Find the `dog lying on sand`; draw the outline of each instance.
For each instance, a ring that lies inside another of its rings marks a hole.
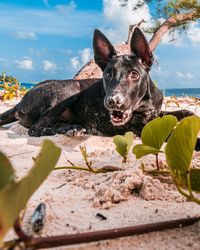
[[[140,136],[143,128],[149,121],[159,116],[170,114],[175,115],[179,120],[187,116],[195,115],[191,111],[185,110],[170,112],[162,112],[161,108],[163,100],[163,94],[153,83],[149,75],[150,69],[153,63],[153,56],[150,50],[149,45],[145,37],[139,28],[135,28],[133,32],[130,44],[131,55],[117,55],[113,46],[107,38],[98,30],[94,30],[93,46],[95,63],[100,67],[103,72],[103,79],[68,80],[62,81],[56,80],[41,82],[29,91],[15,107],[0,115],[0,125],[6,124],[18,120],[25,127],[29,128],[28,132],[30,136],[39,136],[60,134],[75,135],[85,131],[94,135],[112,136],[118,134],[123,134],[127,131],[133,131],[136,135]]]

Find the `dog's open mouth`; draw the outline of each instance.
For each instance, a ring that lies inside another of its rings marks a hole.
[[[118,110],[109,110],[111,121],[113,125],[118,126],[124,125],[124,124],[128,122],[131,116],[131,111],[129,110],[124,111]]]

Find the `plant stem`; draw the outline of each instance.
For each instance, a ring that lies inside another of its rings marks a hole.
[[[156,162],[157,170],[160,170],[159,166],[158,157],[158,152],[156,155]]]
[[[187,183],[189,192],[191,197],[194,197],[192,192],[191,185],[190,172],[190,170],[188,170],[186,174],[187,176]]]
[[[32,236],[27,235],[23,230],[21,226],[20,220],[18,217],[15,221],[15,222],[13,226],[15,232],[18,236],[20,239],[20,240],[25,242],[30,240],[32,237]]]
[[[195,197],[188,194],[181,189],[179,185],[176,185],[177,188],[179,192],[189,200],[190,200],[200,205],[200,200],[196,198]]]
[[[4,248],[2,249],[12,249],[16,246],[21,242],[23,241],[20,239],[14,239],[16,240],[12,240],[10,241],[4,242],[2,247]]]
[[[52,170],[56,170],[67,169],[77,170],[81,170],[90,172],[91,171],[90,169],[86,167],[72,166],[65,166],[61,167],[57,167]],[[112,172],[115,170],[107,170],[93,169],[94,170],[91,172],[97,173],[105,173]]]
[[[192,195],[187,194],[186,192],[182,190],[180,184],[181,186],[181,178],[180,171],[176,174],[176,178],[175,180],[176,186],[179,192],[189,200],[193,201],[200,205],[200,200],[194,197],[192,193]],[[190,181],[189,179],[189,183],[190,185]],[[188,175],[187,178],[188,180]],[[190,188],[191,190],[191,185]]]
[[[124,158],[123,156],[122,163],[126,163],[127,161],[127,157],[125,156]]]
[[[90,169],[90,171],[94,172],[92,167],[90,166],[92,166],[92,162],[88,162],[87,156],[87,152],[86,147],[80,146],[79,147],[79,148],[85,161],[86,166]]]
[[[170,175],[170,171],[166,170],[153,170],[151,171],[145,171],[146,173],[154,175],[159,174],[166,174]]]
[[[178,227],[182,227],[191,225],[196,222],[199,221],[200,217],[194,217],[190,218],[184,218],[176,220],[160,222],[135,226],[120,228],[113,229],[109,230],[97,231],[93,232],[81,233],[69,235],[65,235],[45,237],[31,238],[24,242],[26,247],[31,247],[35,249],[39,249],[66,245],[77,244],[92,242],[103,240],[115,239],[116,238],[142,234],[156,231],[160,231],[164,230]],[[6,246],[10,242],[5,242]]]

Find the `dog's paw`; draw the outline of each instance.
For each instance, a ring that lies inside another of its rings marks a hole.
[[[83,129],[79,129],[75,128],[76,129],[71,129],[66,132],[65,135],[68,137],[79,136],[79,137],[83,135],[86,131],[86,129],[82,128]]]
[[[46,136],[55,135],[56,133],[56,131],[54,129],[50,128],[46,127],[48,128],[37,128],[39,129],[34,128],[30,128],[28,131],[29,136],[35,137]]]
[[[29,136],[37,137],[44,136],[48,136],[58,134],[63,134],[69,137],[78,136],[82,136],[86,131],[87,130],[78,125],[65,125],[67,126],[59,127],[52,127],[36,128],[33,126],[30,128],[28,132]]]

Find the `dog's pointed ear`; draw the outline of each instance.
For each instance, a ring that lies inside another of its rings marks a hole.
[[[116,52],[113,46],[107,38],[97,29],[95,29],[93,39],[93,43],[94,59],[95,63],[102,69],[102,71],[104,70],[107,64],[112,57],[112,56],[116,55]]]
[[[140,59],[142,64],[146,70],[149,70],[153,63],[154,59],[153,55],[150,49],[149,44],[144,35],[139,28],[136,27],[133,32],[130,45],[131,51]]]

